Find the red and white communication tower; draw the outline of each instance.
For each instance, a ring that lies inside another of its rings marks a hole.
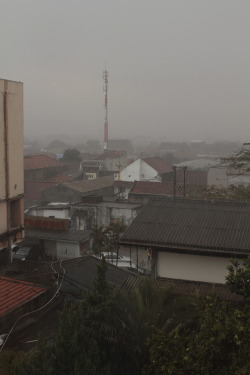
[[[105,112],[104,132],[104,149],[107,149],[108,147],[108,72],[105,68],[105,70],[103,73],[103,79],[104,81],[103,90],[105,94],[104,104]]]

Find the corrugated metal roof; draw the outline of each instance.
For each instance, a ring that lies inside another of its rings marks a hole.
[[[29,228],[25,229],[25,237],[30,238],[45,239],[52,240],[76,242],[81,242],[86,240],[90,237],[91,231],[87,230],[79,230],[57,231],[51,231],[32,229],[27,229]]]
[[[0,316],[14,309],[19,307],[33,298],[37,297],[41,294],[46,292],[46,289],[32,284],[27,282],[17,280],[5,277],[0,277]]]
[[[181,199],[159,198],[154,198],[146,204],[121,239],[121,243],[144,245],[149,244],[171,249],[176,248],[180,250],[192,249],[196,251],[201,250],[217,251],[225,253],[231,253],[250,254],[250,204],[241,203],[198,201]]]
[[[107,176],[99,178],[92,180],[87,180],[77,181],[69,183],[64,183],[63,185],[71,189],[81,192],[86,192],[103,188],[111,186],[113,186],[114,177],[112,176]]]

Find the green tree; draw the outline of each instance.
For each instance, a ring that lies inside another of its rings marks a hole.
[[[226,282],[233,292],[235,292],[243,296],[249,301],[250,301],[250,256],[248,256],[248,257],[242,260],[234,259],[231,260],[231,264],[228,267],[229,272],[226,278]]]
[[[158,330],[148,339],[147,343],[149,350],[149,363],[144,367],[144,375],[154,375],[152,374],[168,375],[245,375],[249,374],[250,366],[250,361],[249,357],[250,345],[249,341],[250,329],[249,323],[250,319],[249,314],[246,310],[221,301],[213,293],[204,300],[200,307],[200,319],[190,325],[185,326],[181,325],[168,333],[164,330]]]
[[[101,226],[95,225],[93,228],[91,235],[93,241],[92,244],[92,249],[95,255],[99,255],[103,251],[106,246],[107,240],[107,234],[106,229],[104,226],[100,225]]]
[[[80,155],[80,151],[76,149],[66,149],[64,152],[62,160],[65,162],[80,162],[81,160]]]

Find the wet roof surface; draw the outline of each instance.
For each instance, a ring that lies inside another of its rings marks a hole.
[[[148,202],[143,208],[123,236],[121,240],[122,243],[143,245],[147,244],[164,247],[165,249],[178,248],[183,250],[188,249],[198,250],[201,249],[212,250],[225,253],[250,254],[250,204],[226,202],[197,201],[191,200],[163,198],[155,198]]]
[[[11,310],[12,310],[22,305],[26,302],[38,296],[43,293],[45,293],[46,289],[32,284],[27,282],[13,279],[6,277],[0,277],[0,316]]]

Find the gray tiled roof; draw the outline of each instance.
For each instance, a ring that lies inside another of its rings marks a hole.
[[[114,177],[112,176],[104,176],[106,177],[96,178],[98,179],[88,180],[76,181],[68,183],[63,183],[63,185],[67,187],[76,191],[82,192],[82,193],[107,187],[111,186],[113,185]]]
[[[121,240],[122,243],[138,245],[153,245],[163,247],[167,249],[178,249],[181,251],[193,250],[191,251],[210,251],[221,252],[231,254],[250,254],[250,204],[225,202],[217,202],[164,198],[155,198],[147,203],[123,236]]]

